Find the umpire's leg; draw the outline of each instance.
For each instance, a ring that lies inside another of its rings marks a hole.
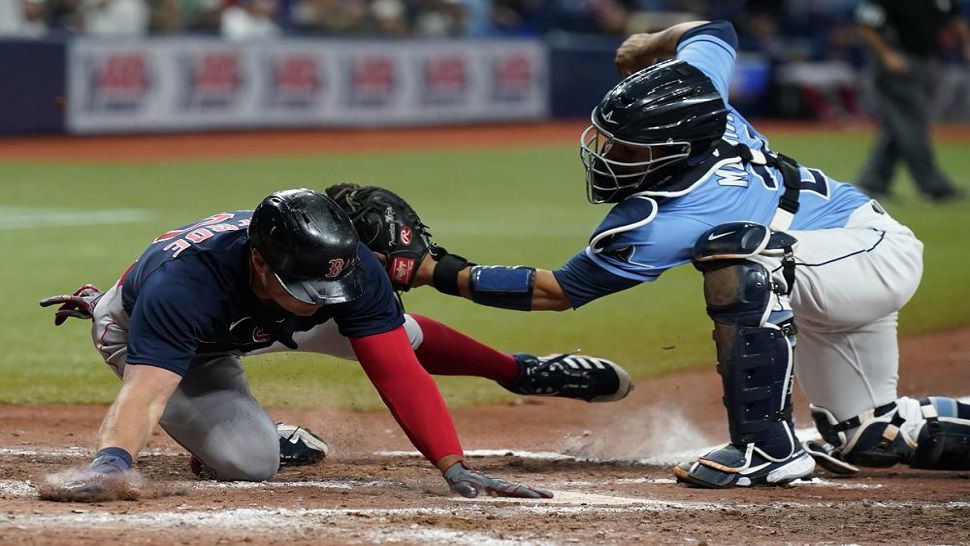
[[[160,421],[162,428],[174,439],[214,471],[220,480],[262,481],[272,478],[277,472],[280,460],[278,435],[273,421],[249,392],[240,361],[236,356],[224,355],[211,358],[196,358],[168,403]]]
[[[894,137],[900,153],[921,193],[929,197],[947,197],[955,192],[952,184],[939,168],[935,160],[929,128],[929,113],[932,77],[931,68],[923,61],[911,58],[909,71],[905,74],[880,79],[878,83],[882,88],[887,103],[886,122]]]
[[[874,197],[878,197],[889,192],[889,186],[895,172],[895,168],[901,154],[895,132],[898,128],[889,122],[889,110],[894,107],[884,87],[880,85],[878,75],[871,76],[873,96],[879,101],[876,107],[880,125],[880,130],[878,138],[856,182],[859,187]]]

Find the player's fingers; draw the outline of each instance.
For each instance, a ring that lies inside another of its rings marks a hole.
[[[539,488],[524,485],[500,480],[493,480],[493,486],[492,490],[493,494],[499,496],[521,498],[532,498],[536,499],[543,498],[553,498],[553,492]]]
[[[451,485],[451,490],[458,493],[466,498],[476,498],[480,492],[477,487],[469,481],[460,481],[462,482],[457,482]]]
[[[58,295],[46,298],[40,301],[39,304],[42,307],[48,307],[54,305],[65,303],[69,301],[73,300],[73,296],[67,295]]]
[[[63,310],[58,310],[55,314],[55,325],[62,325],[68,318],[91,319],[92,315],[87,312],[75,309],[65,309]]]

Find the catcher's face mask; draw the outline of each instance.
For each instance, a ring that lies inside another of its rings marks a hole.
[[[621,140],[593,123],[580,136],[580,154],[581,160],[586,169],[587,194],[588,200],[592,203],[616,202],[633,191],[648,185],[650,174],[672,164],[686,160],[690,154],[691,144],[686,141],[675,141],[671,139],[660,143],[640,143]]]

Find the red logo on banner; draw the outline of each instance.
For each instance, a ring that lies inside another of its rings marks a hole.
[[[134,53],[130,54],[111,54],[101,60],[101,65],[95,76],[97,89],[102,93],[107,94],[130,95],[138,95],[145,91],[147,86],[147,78],[145,58],[141,54]]]
[[[290,55],[277,59],[274,69],[277,91],[288,94],[307,94],[316,92],[319,82],[318,66],[316,57],[308,55]]]
[[[404,285],[410,284],[411,279],[414,273],[416,260],[412,258],[395,257],[392,261],[391,268],[391,277],[393,282]]]
[[[494,66],[494,87],[496,99],[505,100],[517,100],[527,96],[533,87],[534,73],[535,69],[531,58],[519,54],[496,58]]]
[[[345,264],[344,259],[331,259],[329,262],[329,269],[325,276],[325,277],[330,278],[334,278],[340,275],[343,270]]]
[[[350,100],[354,103],[383,103],[390,100],[396,88],[396,76],[393,58],[386,56],[361,56],[352,60],[350,71],[351,95]]]
[[[192,86],[197,91],[205,93],[229,93],[234,92],[240,81],[238,53],[234,52],[203,53],[196,61],[192,69],[191,80]]]
[[[427,63],[425,74],[428,89],[433,92],[442,93],[454,93],[463,91],[466,84],[466,67],[465,60],[461,57],[443,57],[430,59]]]
[[[410,245],[412,241],[412,230],[407,226],[401,227],[400,235],[399,239],[401,244],[405,245]]]

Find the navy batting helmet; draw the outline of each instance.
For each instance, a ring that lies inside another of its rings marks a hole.
[[[688,63],[678,60],[671,60],[660,63],[629,76],[609,91],[592,113],[592,123],[581,136],[580,155],[587,172],[588,197],[593,203],[617,202],[633,193],[642,192],[662,195],[669,189],[664,186],[693,159],[703,156],[719,142],[726,128],[727,110],[724,100],[709,77]]]
[[[254,211],[248,231],[251,244],[261,255],[287,292],[302,302],[319,305],[343,303],[354,299],[363,293],[366,275],[358,254],[358,235],[349,217],[335,202],[325,195],[309,189],[293,189],[274,193],[265,198]]]

